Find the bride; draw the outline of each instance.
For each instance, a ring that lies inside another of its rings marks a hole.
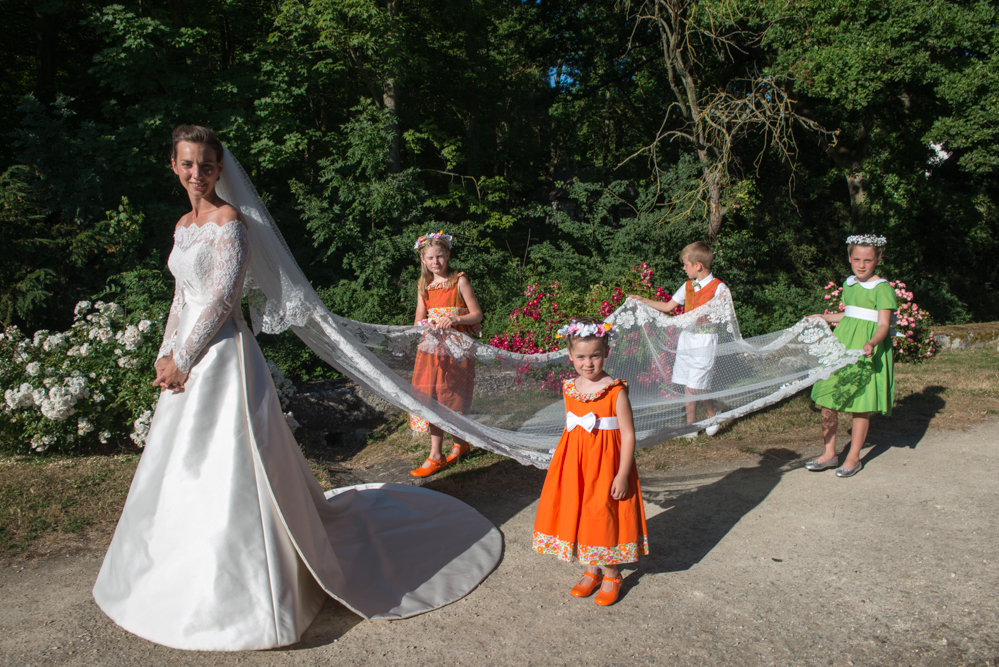
[[[193,207],[176,225],[169,267],[177,283],[153,382],[162,389],[143,454],[93,592],[97,604],[119,626],[151,641],[175,648],[205,650],[263,649],[296,643],[330,596],[365,618],[401,619],[439,607],[465,596],[494,569],[502,549],[500,533],[482,516],[460,501],[423,488],[390,484],[364,485],[323,493],[286,424],[266,363],[240,309],[245,285],[282,285],[282,275],[301,275],[291,258],[275,260],[275,246],[284,241],[257,208],[251,184],[210,128],[182,124],[173,133],[172,166]],[[295,309],[286,286],[267,294],[269,317]]]

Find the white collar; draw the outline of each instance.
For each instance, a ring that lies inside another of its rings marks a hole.
[[[859,281],[855,275],[851,275],[846,282],[847,287],[856,284],[858,284],[868,290],[873,289],[879,284],[889,282],[885,279],[881,278],[875,280],[864,282]]]
[[[691,279],[691,283],[692,282],[696,281],[699,286],[695,291],[701,289],[711,283],[714,279],[713,274],[709,273],[709,275],[702,280],[694,278],[695,279]]]

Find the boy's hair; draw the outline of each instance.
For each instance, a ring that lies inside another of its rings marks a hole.
[[[418,252],[421,259],[421,275],[418,282],[418,292],[425,301],[428,297],[428,285],[433,282],[434,278],[433,274],[422,261],[423,255],[428,248],[433,247],[444,251],[449,259],[450,251],[450,247],[447,241],[441,238],[430,237],[420,241]],[[448,288],[452,287],[458,280],[460,276],[458,272],[448,266],[449,276],[445,286]]]
[[[171,157],[175,160],[177,156],[177,143],[184,141],[204,145],[213,149],[216,154],[216,161],[222,161],[223,155],[223,145],[212,128],[203,126],[185,124],[177,127],[173,130],[172,137],[172,152]]]
[[[876,261],[880,263],[882,259],[885,249],[884,245],[879,246],[869,243],[848,243],[848,258],[852,258],[852,255],[855,249],[859,247],[870,247],[874,249],[876,257]]]
[[[567,349],[571,352],[572,347],[574,342],[586,340],[595,340],[599,341],[605,357],[609,354],[610,349],[609,344],[609,335],[599,336],[590,335],[586,336],[579,335],[575,333],[571,333],[566,336],[567,344]],[[582,325],[602,325],[604,320],[594,317],[587,316],[574,319],[576,323]]]
[[[710,271],[713,258],[713,253],[708,244],[702,241],[697,241],[688,245],[680,252],[680,261],[688,261],[692,263],[701,263],[704,269]]]

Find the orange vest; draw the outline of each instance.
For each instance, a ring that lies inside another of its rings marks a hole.
[[[693,309],[705,304],[713,298],[718,288],[723,284],[716,278],[708,285],[695,292],[692,281],[688,280],[685,285],[685,313]]]
[[[697,291],[695,291],[691,280],[688,280],[685,285],[685,297],[684,312],[689,312],[694,309],[709,302],[714,297],[717,290],[723,283],[716,278],[714,278],[711,283]],[[708,321],[704,318],[700,318],[697,324],[702,324]]]

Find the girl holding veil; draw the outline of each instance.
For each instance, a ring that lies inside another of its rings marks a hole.
[[[177,282],[156,369],[155,384],[162,389],[145,447],[116,530],[94,587],[95,601],[112,620],[136,635],[175,648],[206,650],[263,649],[296,643],[330,596],[365,618],[402,619],[447,604],[468,594],[495,567],[502,549],[500,534],[484,517],[454,498],[416,487],[388,484],[364,485],[323,493],[286,424],[266,362],[240,309],[245,284],[262,294],[254,320],[273,333],[295,325],[297,331],[328,314],[305,279],[241,167],[209,128],[183,124],[174,131],[171,164],[190,200],[191,209],[177,224],[168,265]]]

